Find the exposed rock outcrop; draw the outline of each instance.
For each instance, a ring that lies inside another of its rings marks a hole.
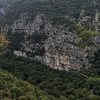
[[[62,70],[66,70],[73,69],[78,70],[84,66],[84,67],[89,66],[89,63],[87,58],[88,54],[86,51],[79,47],[80,39],[77,33],[75,32],[71,32],[67,30],[67,29],[62,26],[53,26],[49,20],[48,21],[44,15],[37,15],[33,22],[27,22],[28,18],[27,16],[24,16],[14,22],[14,24],[8,27],[8,31],[10,27],[12,34],[17,32],[18,33],[22,32],[26,33],[24,35],[25,40],[21,44],[23,48],[24,49],[18,50],[20,51],[14,50],[14,54],[18,56],[28,57],[31,58],[36,59],[49,66],[54,69]],[[38,39],[40,34],[40,36],[43,35],[44,36],[39,38],[41,38],[45,37],[45,35],[47,36],[46,39],[39,41],[35,40],[35,42],[33,42],[34,38],[35,35],[33,34],[38,34]],[[41,50],[45,50],[44,51],[42,55],[39,54]],[[37,55],[36,53],[37,50]],[[19,35],[20,37],[20,34]]]

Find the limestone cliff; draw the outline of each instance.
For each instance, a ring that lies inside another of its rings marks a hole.
[[[31,59],[35,59],[38,60],[54,69],[63,70],[76,69],[78,70],[84,66],[85,68],[90,65],[87,57],[88,57],[89,52],[92,50],[92,52],[98,49],[94,46],[90,47],[87,47],[87,45],[84,49],[79,46],[81,42],[81,40],[77,33],[77,32],[74,31],[72,32],[60,25],[58,26],[53,26],[51,22],[52,21],[47,20],[46,16],[42,14],[39,15],[38,14],[32,22],[27,21],[29,18],[25,15],[20,17],[20,19],[16,20],[12,25],[7,27],[6,31],[8,32],[9,28],[12,34],[17,33],[15,32],[19,33],[19,37],[20,37],[20,33],[22,33],[23,31],[24,35],[23,34],[24,39],[23,42],[21,44],[21,48],[19,48],[19,50],[14,49],[13,52],[15,55],[20,56],[27,57]],[[96,36],[95,41],[99,43],[99,36]],[[40,41],[34,40],[34,38],[39,39],[41,40]],[[41,39],[41,38],[45,37],[46,35],[46,38],[42,40]],[[43,49],[42,55],[40,54],[39,54]],[[37,38],[36,36],[37,34]],[[43,34],[43,37],[42,36]]]

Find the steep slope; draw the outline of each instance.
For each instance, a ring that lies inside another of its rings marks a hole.
[[[1,33],[6,34],[8,36],[10,43],[8,47],[8,53],[29,58],[30,59],[35,59],[45,64],[50,66],[51,68],[60,70],[64,70],[68,71],[70,69],[79,70],[82,68],[86,68],[92,66],[89,62],[89,58],[94,55],[92,54],[99,49],[100,49],[100,36],[99,32],[100,22],[99,16],[100,18],[100,11],[99,13],[100,5],[99,7],[100,1],[98,0],[61,0],[14,0],[12,3],[11,0],[10,0],[4,2],[2,9],[4,9],[5,14],[2,15],[0,19],[2,20],[0,21],[1,27]]]
[[[38,87],[33,86],[33,85],[26,82],[20,80],[15,77],[11,74],[8,73],[8,72],[1,70],[0,71],[0,100],[59,100],[55,98],[51,96],[50,96],[37,88]]]

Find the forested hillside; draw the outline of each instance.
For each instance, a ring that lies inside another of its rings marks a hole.
[[[94,62],[97,61],[93,66],[92,69],[85,70],[81,70],[81,72],[71,71],[68,72],[64,71],[56,71],[51,69],[46,66],[43,65],[36,61],[31,61],[27,59],[13,57],[9,57],[5,56],[7,57],[1,57],[0,60],[0,66],[1,68],[10,72],[14,75],[21,79],[29,82],[33,84],[34,84],[39,87],[50,95],[52,95],[59,99],[59,100],[63,100],[62,98],[68,98],[68,100],[78,100],[76,99],[83,100],[99,100],[100,98],[100,75],[99,70],[100,62],[99,64],[100,59],[97,57],[93,59]],[[48,100],[47,98],[46,100]],[[67,99],[64,99],[65,100]]]
[[[100,0],[0,0],[0,100],[100,100]]]
[[[34,86],[31,84],[30,84],[27,82],[22,81],[18,79],[11,74],[7,72],[0,69],[0,100],[59,100],[57,99],[52,96],[50,96],[46,93],[42,91],[35,86]]]
[[[32,17],[33,17],[38,14],[44,14],[50,18],[51,19],[53,19],[54,23],[56,22],[58,23],[56,24],[61,23],[63,24],[67,22],[66,17],[70,16],[71,17],[75,18],[79,18],[80,16],[81,11],[84,9],[85,11],[85,15],[90,16],[91,14],[93,18],[94,16],[94,14],[97,9],[98,11],[100,7],[99,6],[100,1],[98,0],[61,0],[63,1],[59,0],[16,0],[10,1],[12,0],[6,0],[4,1],[0,0],[5,3],[3,3],[6,8],[7,6],[6,12],[7,12],[5,16],[5,21],[6,21],[5,23],[9,23],[10,24],[16,19],[20,16],[21,13],[27,13]],[[4,24],[4,20],[3,22]]]

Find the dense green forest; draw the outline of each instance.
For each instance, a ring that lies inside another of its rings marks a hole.
[[[99,55],[93,58],[93,65],[91,69],[85,70],[81,70],[81,72],[71,71],[67,72],[63,71],[59,71],[53,70],[46,66],[36,61],[32,61],[28,59],[21,58],[9,56],[7,55],[0,57],[0,67],[5,70],[12,73],[17,77],[21,79],[29,82],[37,86],[43,90],[50,95],[52,95],[61,100],[63,100],[59,98],[69,98],[68,99],[69,100],[100,100],[100,67],[99,69],[100,63],[100,51],[99,51],[95,53],[95,55]],[[47,98],[46,100],[48,100]]]
[[[18,79],[11,74],[7,72],[0,69],[0,100],[59,100],[57,99],[52,96],[50,96],[46,93],[40,90],[40,89],[33,85]]]

